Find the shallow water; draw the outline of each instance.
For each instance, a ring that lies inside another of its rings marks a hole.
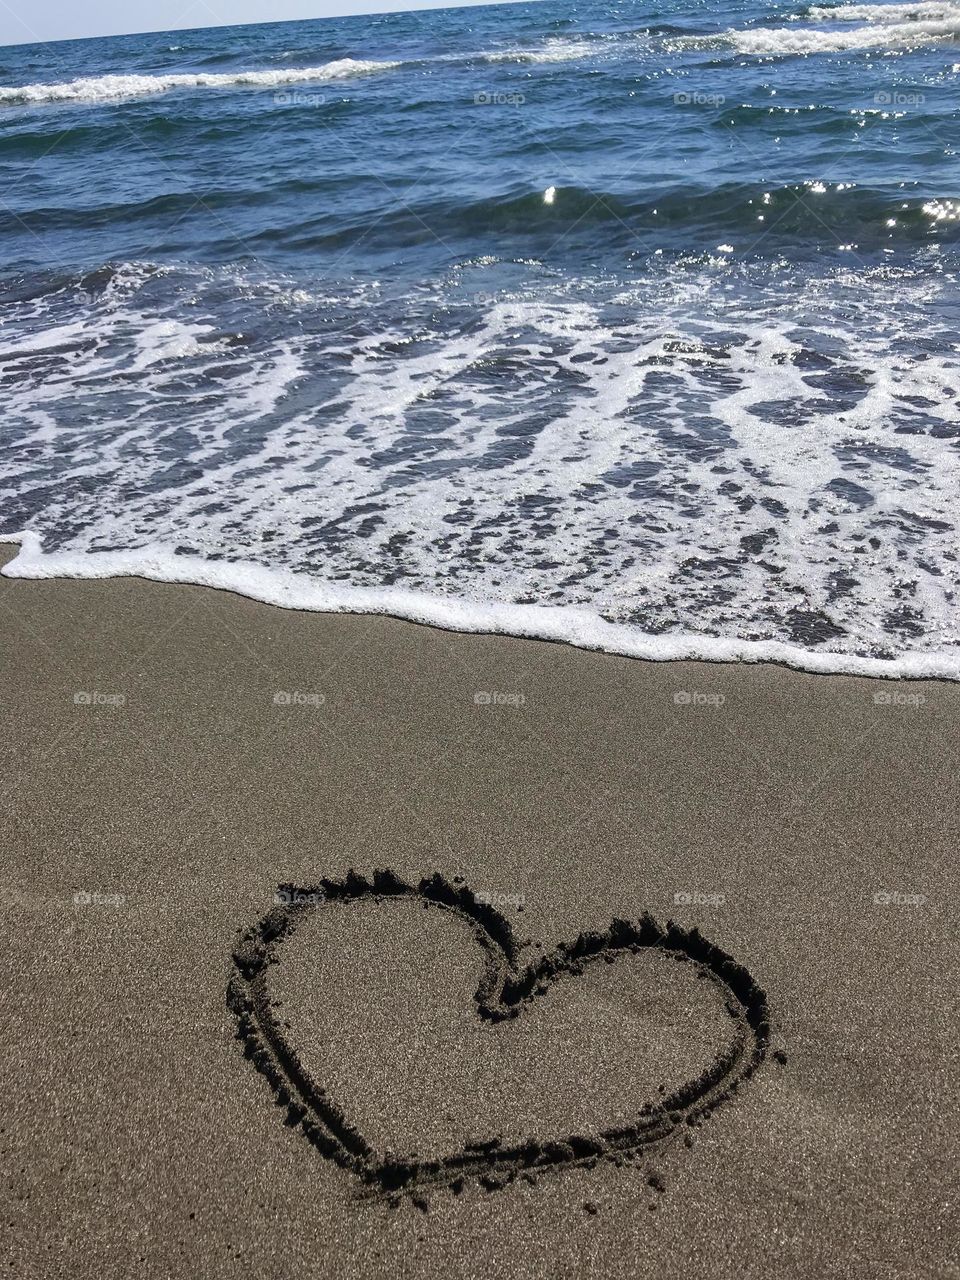
[[[591,4],[516,5],[154,35],[0,50],[0,162],[6,194],[0,217],[0,537],[29,533],[14,574],[131,572],[225,585],[289,605],[383,610],[451,625],[546,635],[648,656],[778,657],[814,669],[960,675],[957,510],[960,371],[957,347],[958,5]]]

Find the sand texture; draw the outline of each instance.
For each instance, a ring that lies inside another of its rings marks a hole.
[[[272,608],[221,592],[132,581],[0,582],[3,790],[0,901],[7,957],[0,978],[0,1274],[20,1278],[569,1277],[959,1277],[958,904],[960,686],[804,675],[778,667],[644,663],[531,641],[446,633],[384,618],[313,615]]]

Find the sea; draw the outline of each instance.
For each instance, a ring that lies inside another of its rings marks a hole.
[[[389,614],[456,629],[533,636],[640,657],[784,662],[809,671],[960,678],[960,289],[960,3],[806,4],[763,0],[550,0],[0,48],[0,540],[21,544],[5,573],[17,577],[134,575],[222,587],[291,608]]]

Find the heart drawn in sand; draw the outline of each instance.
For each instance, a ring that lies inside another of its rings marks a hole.
[[[428,1184],[461,1186],[463,1178],[478,1177],[490,1188],[509,1182],[518,1173],[631,1157],[676,1135],[681,1125],[700,1123],[754,1074],[766,1056],[769,1036],[768,999],[746,969],[697,931],[670,922],[664,927],[646,914],[637,922],[614,920],[605,932],[583,933],[575,940],[521,969],[510,923],[493,906],[478,900],[468,887],[451,884],[438,874],[411,886],[389,871],[376,871],[369,880],[351,871],[343,881],[324,880],[312,888],[280,887],[279,904],[243,934],[234,950],[227,999],[238,1020],[238,1032],[247,1056],[269,1081],[281,1106],[322,1154],[352,1172],[373,1192],[413,1191]],[[314,1079],[291,1040],[288,1026],[275,1012],[269,989],[271,971],[288,939],[307,916],[333,903],[377,902],[402,898],[451,912],[469,925],[485,962],[474,999],[477,1018],[493,1024],[518,1017],[556,981],[573,979],[598,960],[650,950],[695,963],[698,975],[715,983],[731,1021],[733,1037],[696,1078],[688,1079],[654,1102],[645,1103],[631,1122],[592,1133],[558,1134],[548,1140],[533,1137],[505,1146],[498,1141],[476,1142],[436,1158],[378,1154],[322,1082]]]

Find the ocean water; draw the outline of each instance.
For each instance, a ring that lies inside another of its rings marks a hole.
[[[0,537],[23,544],[6,572],[21,576],[139,574],[220,585],[292,607],[385,611],[453,627],[539,635],[641,656],[779,659],[812,670],[960,677],[958,234],[960,230],[960,3],[837,4],[575,0],[137,36],[0,50]]]

